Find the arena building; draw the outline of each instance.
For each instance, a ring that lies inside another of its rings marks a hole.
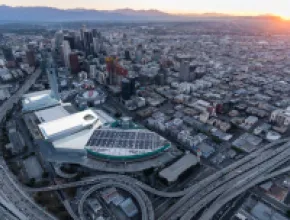
[[[126,160],[143,159],[147,157],[153,156],[164,151],[170,147],[170,143],[163,138],[157,134],[146,129],[139,127],[130,121],[129,119],[125,118],[124,120],[118,121],[99,129],[96,129],[87,143],[85,147],[87,151],[88,155],[107,159],[118,160]]]

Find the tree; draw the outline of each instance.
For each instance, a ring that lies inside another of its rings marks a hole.
[[[35,178],[31,178],[27,184],[27,185],[32,187],[33,186],[34,186],[36,181]]]
[[[28,150],[28,146],[26,144],[24,147],[24,152],[27,152]]]
[[[223,143],[222,142],[222,140],[217,137],[213,136],[212,135],[212,140],[217,144]]]
[[[75,178],[76,181],[79,181],[83,178],[79,175],[77,175]]]
[[[286,215],[290,220],[290,210],[288,210],[286,211]]]
[[[48,178],[49,174],[48,172],[43,172],[42,177],[43,178]]]
[[[116,118],[121,118],[122,117],[122,113],[118,112],[114,115]]]

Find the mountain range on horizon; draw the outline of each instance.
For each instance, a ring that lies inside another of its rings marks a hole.
[[[190,21],[197,18],[212,18],[235,17],[234,15],[218,13],[207,13],[199,14],[195,13],[185,14],[172,14],[161,11],[155,9],[145,10],[135,10],[128,8],[112,10],[104,10],[82,9],[77,8],[75,9],[61,9],[49,7],[13,7],[5,5],[0,5],[0,21],[6,21],[29,22],[35,21],[39,22],[82,21]],[[279,19],[281,17],[270,15],[262,15],[260,16],[240,16],[238,17],[256,18]]]

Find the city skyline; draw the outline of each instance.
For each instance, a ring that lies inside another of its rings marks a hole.
[[[265,218],[270,215],[277,220],[290,220],[290,21],[287,17],[289,0],[277,0],[275,5],[268,0],[245,1],[229,0],[191,0],[161,0],[157,1],[109,0],[73,0],[52,0],[40,2],[28,0],[2,0],[0,4],[0,171],[0,219],[19,220],[101,220],[118,219],[131,220],[240,220],[251,219],[270,220]]]
[[[5,0],[1,3],[10,6],[42,6],[53,7],[63,9],[68,9],[79,8],[99,10],[112,10],[126,8],[137,10],[143,10],[154,9],[174,14],[208,13],[222,13],[236,15],[259,15],[270,14],[279,16],[286,19],[290,19],[290,2],[286,0],[278,0],[274,2],[270,0],[256,0],[254,1],[246,0],[242,2],[235,0],[232,1],[228,0],[215,1],[211,0],[206,0],[201,2],[196,0],[191,1],[187,0],[173,1],[175,0],[162,0],[157,2],[152,0],[150,0],[143,2],[128,0],[123,0],[122,2],[115,0],[109,0],[105,2],[89,0],[77,1],[70,2],[67,0],[60,1],[54,0],[49,1],[49,3],[45,3],[34,0],[26,0],[25,2],[18,0]]]

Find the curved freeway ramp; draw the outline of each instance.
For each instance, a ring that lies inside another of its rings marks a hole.
[[[94,193],[94,192],[106,187],[114,187],[119,188],[128,192],[133,196],[138,203],[141,211],[142,219],[143,220],[154,220],[154,213],[151,201],[149,199],[145,193],[140,189],[137,187],[132,186],[134,185],[129,185],[125,182],[122,182],[111,179],[112,180],[107,180],[100,183],[92,187],[87,191],[85,193],[81,198],[79,203],[78,210],[80,217],[81,220],[86,220],[86,218],[84,214],[84,203],[90,195]]]

